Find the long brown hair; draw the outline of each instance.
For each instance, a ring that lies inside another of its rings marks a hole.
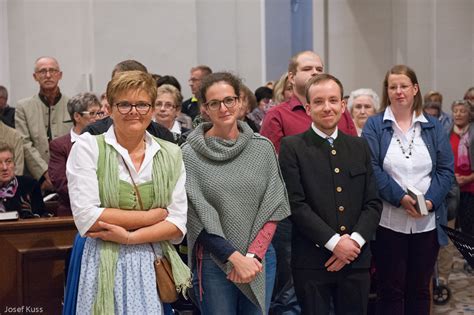
[[[380,110],[383,111],[390,105],[390,100],[388,96],[388,79],[391,74],[404,75],[410,79],[412,84],[418,86],[418,92],[414,97],[414,101],[412,111],[416,111],[416,115],[420,115],[422,113],[423,105],[420,86],[419,86],[416,74],[411,68],[405,65],[395,65],[386,73],[385,78],[383,83],[383,87],[382,98],[380,106]]]

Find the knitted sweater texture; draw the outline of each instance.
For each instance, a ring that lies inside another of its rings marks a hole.
[[[209,233],[223,237],[233,244],[241,254],[245,254],[249,246],[265,223],[269,221],[279,221],[290,215],[290,209],[286,191],[273,146],[269,140],[253,132],[247,124],[239,122],[239,137],[235,140],[226,140],[215,137],[204,137],[205,132],[213,126],[209,123],[202,123],[188,136],[187,141],[183,146],[183,158],[187,172],[186,189],[188,197],[188,232],[189,264],[192,265],[193,250],[197,236],[204,229]],[[264,273],[260,273],[255,280],[248,284],[235,284],[256,306],[257,304],[265,314],[265,278]],[[225,273],[229,273],[233,267],[230,263],[222,264],[213,259]]]

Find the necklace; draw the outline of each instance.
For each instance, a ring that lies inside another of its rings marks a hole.
[[[407,148],[404,148],[400,139],[397,135],[398,134],[394,133],[395,138],[402,152],[406,159],[409,159],[412,154],[413,144],[414,144],[415,132],[416,130],[414,126],[411,139]]]

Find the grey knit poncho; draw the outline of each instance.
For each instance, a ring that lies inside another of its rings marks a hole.
[[[203,229],[212,234],[218,235],[228,240],[241,253],[245,255],[249,246],[265,223],[269,221],[279,221],[290,215],[290,209],[286,191],[273,146],[269,140],[253,132],[246,123],[237,122],[240,132],[238,139],[234,140],[226,140],[215,137],[204,137],[204,133],[213,126],[209,123],[202,123],[188,136],[186,144],[182,147],[187,176],[186,187],[188,198],[188,254],[190,267],[192,267],[192,253],[197,237]],[[260,273],[255,280],[248,284],[236,284],[241,291],[256,305],[265,313],[265,278],[264,273]],[[224,265],[213,259],[226,274],[233,268],[230,262]]]

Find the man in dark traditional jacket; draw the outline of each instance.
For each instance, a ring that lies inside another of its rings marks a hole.
[[[369,270],[371,256],[368,244],[374,234],[379,222],[382,204],[377,194],[376,184],[371,165],[369,147],[364,139],[347,135],[340,131],[337,126],[345,109],[342,85],[338,79],[328,74],[321,74],[311,78],[306,85],[305,93],[306,101],[305,108],[312,121],[311,127],[304,133],[282,139],[279,160],[288,191],[293,221],[292,248],[292,270],[297,298],[302,310],[302,314],[330,314],[332,300],[336,314],[366,314],[370,281]]]

